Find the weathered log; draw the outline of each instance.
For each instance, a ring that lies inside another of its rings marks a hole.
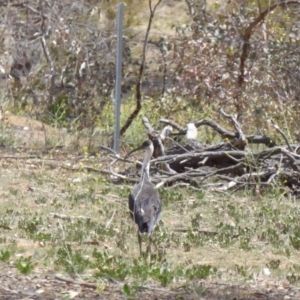
[[[201,126],[207,126],[211,128],[215,131],[220,134],[220,136],[224,139],[232,140],[238,137],[238,133],[228,130],[221,126],[216,122],[212,120],[208,119],[203,119],[194,123],[197,128]],[[252,144],[263,144],[267,146],[268,147],[272,147],[276,146],[276,143],[269,137],[265,135],[245,135],[245,137],[248,143]],[[158,120],[160,121],[158,122],[169,125],[178,130],[177,132],[174,132],[170,135],[174,136],[181,135],[185,135],[187,131],[187,128],[184,128],[176,123],[176,122],[166,119],[162,118]]]
[[[220,110],[221,115],[229,119],[233,122],[236,132],[232,132],[220,126],[214,121],[205,119],[189,125],[185,128],[172,121],[160,118],[160,122],[168,125],[160,132],[156,132],[150,124],[147,118],[143,118],[143,122],[147,130],[148,136],[153,142],[156,148],[155,158],[151,161],[152,171],[151,169],[152,180],[157,186],[168,185],[189,184],[196,188],[201,186],[210,184],[209,180],[213,178],[218,181],[224,181],[224,184],[220,186],[220,182],[216,186],[215,182],[212,186],[216,191],[225,192],[231,190],[235,191],[240,188],[244,187],[248,187],[253,190],[253,194],[257,198],[261,197],[260,189],[264,186],[270,186],[279,185],[279,187],[284,193],[289,192],[296,195],[300,195],[300,154],[298,154],[300,145],[296,145],[290,144],[285,134],[278,126],[273,124],[277,132],[284,138],[286,145],[280,146],[276,146],[273,140],[264,134],[258,135],[245,135],[235,117],[227,114],[222,110]],[[187,134],[189,127],[195,129],[194,124],[197,128],[204,125],[209,126],[221,135],[227,141],[212,145],[208,145],[200,142],[195,139],[197,133]],[[252,143],[255,144],[259,143],[264,144],[270,148],[254,151],[247,145]],[[184,142],[180,143],[174,141],[169,136],[180,135],[186,134],[188,139]],[[173,142],[169,148],[165,141],[170,140]],[[177,132],[172,132],[169,126],[175,128]],[[162,170],[158,172],[157,166],[163,166]]]

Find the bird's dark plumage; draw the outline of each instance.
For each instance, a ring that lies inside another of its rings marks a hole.
[[[133,188],[129,196],[129,208],[131,217],[138,226],[138,237],[140,249],[140,253],[142,252],[141,247],[141,234],[146,232],[149,236],[149,244],[147,250],[149,255],[151,251],[151,241],[152,233],[154,229],[155,225],[159,218],[161,211],[161,200],[159,196],[158,192],[150,181],[149,171],[150,167],[150,160],[153,153],[153,143],[149,140],[146,141],[139,147],[128,154],[129,155],[133,152],[141,149],[145,149],[145,151],[142,169],[140,182]]]
[[[155,224],[159,218],[161,211],[161,201],[159,195],[157,191],[152,184],[152,183],[147,180],[145,180],[134,187],[130,194],[129,199],[129,208],[131,216],[134,222],[138,225],[140,233],[146,233],[150,234],[153,230]]]

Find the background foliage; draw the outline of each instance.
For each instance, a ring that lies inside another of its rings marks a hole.
[[[218,118],[218,107],[224,107],[227,112],[237,114],[240,122],[252,131],[267,130],[266,119],[272,118],[291,130],[291,137],[296,139],[299,98],[299,49],[300,37],[299,4],[289,1],[266,14],[251,32],[250,39],[246,41],[245,34],[251,23],[276,1],[232,1],[227,3],[220,1],[163,1],[157,11],[154,24],[150,34],[146,59],[146,70],[142,86],[144,97],[142,114],[148,114],[154,122],[161,116],[174,118],[180,121],[194,121],[202,117]],[[116,1],[52,1],[48,2],[40,1],[2,1],[0,6],[2,39],[0,51],[1,81],[1,99],[4,109],[31,117],[59,127],[65,127],[72,132],[88,128],[91,135],[97,127],[111,135],[114,121],[112,111],[114,86],[116,38],[115,33]],[[137,79],[149,10],[147,2],[127,0],[125,9],[123,55],[123,91],[122,123],[126,120],[135,102],[134,90]],[[245,43],[249,46],[242,67],[243,49]],[[132,141],[130,128],[123,138]]]

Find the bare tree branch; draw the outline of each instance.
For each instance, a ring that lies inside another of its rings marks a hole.
[[[44,36],[41,39],[43,50],[50,67],[50,85],[49,94],[49,98],[48,98],[50,103],[52,103],[53,98],[55,89],[55,82],[56,72],[54,68],[53,62],[51,59],[49,51]]]
[[[203,119],[194,123],[197,128],[202,126],[205,125],[210,127],[220,134],[224,139],[229,138],[227,139],[232,139],[236,137],[236,133],[232,131],[228,130],[221,126],[216,122],[212,120],[208,119]],[[268,146],[268,147],[272,147],[276,146],[276,144],[272,139],[267,136],[263,135],[246,135],[245,138],[247,139],[248,143],[259,144],[264,144]],[[173,132],[172,135],[185,135],[187,130],[188,129],[184,128],[175,122],[167,119],[162,118],[158,120],[160,123],[167,124],[178,130],[178,132]]]
[[[141,89],[143,77],[146,61],[146,55],[149,36],[155,12],[158,6],[161,2],[163,0],[159,0],[156,4],[152,10],[152,0],[149,0],[150,17],[149,20],[147,28],[144,42],[143,46],[142,59],[140,66],[137,84],[136,87],[136,100],[137,105],[136,108],[131,115],[130,115],[125,124],[121,129],[120,134],[122,136],[130,126],[133,120],[136,118],[142,107],[142,98]]]
[[[154,131],[153,127],[151,125],[147,117],[143,116],[142,118],[142,122],[145,127],[147,131],[147,133],[152,135]]]
[[[241,87],[243,86],[245,75],[245,65],[249,54],[250,44],[250,39],[253,32],[256,26],[264,20],[266,16],[278,7],[283,7],[289,5],[296,4],[300,5],[300,1],[282,1],[270,6],[259,14],[259,15],[246,29],[242,37],[243,44],[242,51],[240,58],[240,74],[238,78],[238,86]]]
[[[44,19],[45,21],[44,17],[41,26],[41,31],[42,35],[41,40],[43,51],[49,66],[50,70],[50,86],[48,98],[49,99],[49,103],[52,103],[53,102],[53,98],[55,91],[55,80],[56,74],[57,74],[55,70],[53,61],[50,54],[46,41],[45,37],[49,35],[50,27],[45,28]]]
[[[241,127],[234,116],[226,114],[222,108],[220,108],[220,111],[221,115],[231,120],[233,123],[238,134],[237,141],[235,141],[235,147],[241,148],[243,149],[247,143],[247,141],[244,134],[241,129]]]
[[[271,120],[272,125],[273,125],[276,130],[277,131],[282,135],[290,151],[293,152],[293,150],[290,144],[286,135],[285,134],[273,120]]]
[[[175,122],[174,121],[162,118],[160,118],[159,121],[161,123],[163,123],[171,126],[176,129],[181,133],[179,134],[186,134],[186,130],[188,129],[182,127],[178,124]]]

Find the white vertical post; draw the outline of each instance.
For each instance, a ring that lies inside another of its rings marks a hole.
[[[123,17],[123,13],[124,3],[119,3],[118,5],[117,18],[117,23],[116,27],[117,35],[117,39],[116,62],[116,67],[115,90],[115,95],[114,108],[115,118],[114,139],[114,145],[113,150],[117,153],[119,152],[120,132],[120,117],[121,95],[121,90],[122,68],[122,37]]]

